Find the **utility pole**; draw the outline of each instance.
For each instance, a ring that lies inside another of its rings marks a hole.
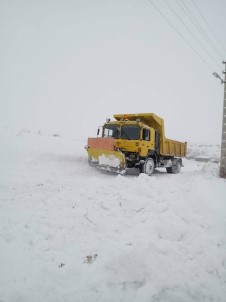
[[[226,178],[226,61],[221,62],[224,64],[225,64],[225,69],[222,73],[224,74],[224,81],[216,72],[212,72],[215,77],[220,79],[222,85],[223,83],[224,85],[224,93],[223,108],[223,112],[222,129],[222,133],[221,148],[220,167],[220,171],[219,176],[222,178]]]
[[[220,177],[225,178],[226,178],[226,61],[221,62],[225,65],[225,70],[223,71],[224,77],[224,82],[223,80],[224,86],[224,92],[223,109],[223,115],[222,128],[222,132],[221,149],[220,168]]]

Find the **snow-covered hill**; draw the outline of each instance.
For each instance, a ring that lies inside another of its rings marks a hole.
[[[102,173],[88,166],[84,146],[86,142],[69,138],[62,137],[55,133],[46,135],[39,132],[33,133],[26,129],[19,131],[6,128],[0,130],[1,147],[0,154],[0,302],[56,302],[121,301],[162,302],[225,301],[226,291],[226,241],[225,237],[226,221],[226,181],[218,177],[219,164],[212,162],[206,163],[185,159],[183,171],[177,175],[171,175],[162,170],[157,170],[151,178],[144,174],[123,176]],[[197,146],[197,156],[201,149]]]

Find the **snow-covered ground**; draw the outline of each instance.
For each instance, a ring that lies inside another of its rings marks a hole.
[[[62,137],[55,134],[45,135],[40,132],[33,133],[26,129],[19,131],[7,128],[1,128],[0,136],[0,302],[71,302],[118,301],[163,302],[226,301],[226,181],[218,177],[219,164],[212,162],[206,163],[185,159],[181,174],[175,175],[168,174],[163,170],[157,170],[151,178],[144,174],[123,176],[103,173],[88,166],[86,153],[84,148],[86,141]]]

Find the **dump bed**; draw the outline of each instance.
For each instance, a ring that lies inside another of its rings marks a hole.
[[[184,157],[186,156],[187,148],[187,143],[185,142],[181,142],[169,139],[165,137],[164,122],[164,120],[160,117],[153,113],[139,113],[137,114],[115,114],[114,117],[117,120],[127,119],[133,121],[138,121],[142,122],[148,126],[158,130],[158,131],[160,135],[160,154],[164,156],[169,156]]]
[[[170,156],[181,157],[185,157],[187,152],[187,144],[186,142],[184,143],[165,138],[162,143],[160,138],[160,154],[166,156]]]

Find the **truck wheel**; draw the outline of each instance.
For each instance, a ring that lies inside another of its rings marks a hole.
[[[172,167],[170,167],[166,168],[167,172],[167,173],[171,173],[176,174],[180,173],[181,169],[181,165],[179,161],[180,160],[174,160],[173,163]]]
[[[167,173],[172,173],[172,167],[167,167],[166,169]]]
[[[153,159],[149,157],[150,158],[148,158],[145,160],[143,172],[149,176],[151,176],[153,174],[155,167],[154,161]]]

